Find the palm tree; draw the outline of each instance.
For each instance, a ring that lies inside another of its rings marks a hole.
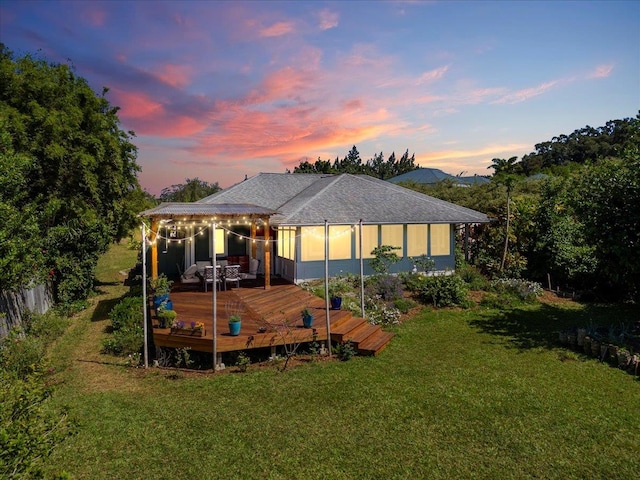
[[[517,157],[513,156],[507,160],[506,159],[494,158],[491,165],[487,168],[494,168],[494,177],[497,183],[506,186],[506,216],[505,239],[504,247],[500,267],[500,271],[503,271],[508,250],[510,223],[510,196],[516,181],[516,167]]]

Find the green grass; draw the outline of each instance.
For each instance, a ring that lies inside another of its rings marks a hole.
[[[313,362],[281,373],[273,369],[215,375],[171,375],[157,368],[144,371],[117,366],[114,358],[97,354],[107,315],[88,312],[59,344],[53,354],[66,358],[54,399],[55,406],[66,406],[77,425],[77,433],[54,451],[47,468],[53,473],[64,469],[75,478],[99,479],[126,478],[290,479],[469,478],[640,478],[640,383],[633,376],[555,346],[556,331],[587,316],[596,319],[638,318],[638,310],[569,306],[531,305],[504,311],[487,309],[424,311],[398,328],[396,338],[378,358],[356,358],[348,362]],[[120,285],[104,285],[98,304],[122,294]],[[105,269],[122,268],[106,261],[99,276],[111,278]]]

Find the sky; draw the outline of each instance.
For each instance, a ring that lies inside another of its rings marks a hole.
[[[98,94],[108,86],[107,99],[119,109],[122,130],[134,130],[142,188],[157,196],[163,188],[195,178],[226,188],[257,173],[291,171],[302,161],[342,159],[355,144],[364,162],[381,152],[386,159],[394,151],[399,158],[407,149],[421,167],[438,168],[452,175],[489,175],[492,158],[520,157],[535,150],[536,144],[589,125],[596,128],[611,120],[637,116],[640,106],[640,1],[620,1],[304,1],[67,1],[1,0],[0,5],[0,41],[17,56],[33,54],[55,63],[70,63]]]

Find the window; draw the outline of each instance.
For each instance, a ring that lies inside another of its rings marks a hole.
[[[378,225],[362,225],[362,246],[363,258],[373,258],[374,256],[371,252],[379,245],[378,240]],[[356,252],[356,258],[360,259],[360,243],[359,226],[355,228]]]
[[[301,261],[309,261],[324,260],[325,256],[324,226],[318,226],[314,227],[301,227]]]
[[[403,225],[382,225],[382,236],[381,245],[389,245],[398,248],[393,251],[395,254],[402,258],[404,255],[403,229]]]
[[[329,225],[329,260],[350,259],[352,258],[351,252],[352,244],[352,227],[349,225]]]
[[[296,232],[295,228],[282,227],[278,229],[278,256],[288,259],[293,260],[295,259],[295,242]]]
[[[428,224],[409,224],[407,227],[407,255],[411,257],[417,257],[423,255],[427,255]]]
[[[434,256],[441,255],[450,255],[451,251],[450,233],[451,229],[449,224],[434,224],[430,226],[430,255]]]
[[[226,230],[221,228],[217,227],[215,231],[216,254],[224,255],[226,251]],[[209,257],[213,258],[212,249],[212,245],[209,241]],[[209,233],[209,239],[211,236],[210,231]]]

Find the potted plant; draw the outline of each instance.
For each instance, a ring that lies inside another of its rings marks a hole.
[[[165,303],[170,302],[169,296],[171,287],[173,282],[168,279],[165,274],[160,274],[157,278],[149,280],[149,284],[151,289],[153,293],[153,301],[154,307],[157,311],[162,304]],[[172,304],[168,304],[169,308],[164,309],[171,310],[172,308]]]
[[[159,321],[159,328],[169,328],[174,322],[177,316],[177,314],[174,310],[170,309],[160,308],[157,313],[157,317]]]
[[[303,324],[305,328],[312,328],[313,324],[313,318],[314,320],[313,314],[309,307],[305,307],[301,312],[302,320],[303,320]]]
[[[229,323],[228,321],[229,327],[230,335],[234,336],[238,336],[240,332],[241,326],[241,319],[239,315],[231,315],[229,318]]]
[[[349,286],[347,282],[344,278],[340,277],[335,277],[329,280],[329,296],[331,304],[331,309],[337,310],[341,308],[342,296],[349,291]]]

